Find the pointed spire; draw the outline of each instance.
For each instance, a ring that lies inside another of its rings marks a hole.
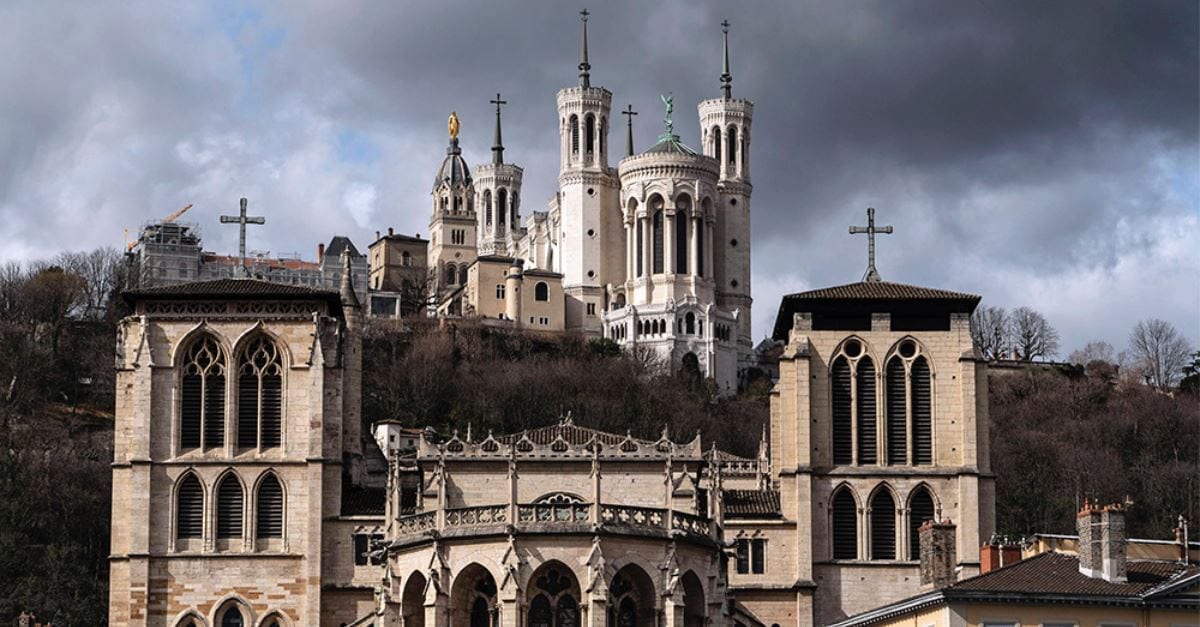
[[[587,23],[590,12],[585,8],[580,11],[582,26],[582,38],[581,61],[578,67],[580,71],[579,76],[580,82],[580,86],[584,88],[590,88],[590,64],[588,60],[588,42]]]
[[[501,99],[501,94],[498,92],[495,99],[489,102],[496,105],[496,119],[494,135],[494,142],[492,147],[493,157],[493,164],[499,165],[503,163],[503,150],[501,124],[501,105],[508,103]]]
[[[731,99],[731,87],[732,77],[730,72],[729,53],[729,40],[728,36],[730,23],[726,20],[723,20],[722,27],[724,43],[723,50],[723,72],[720,78],[723,98],[727,99]]]
[[[358,308],[360,305],[353,284],[353,275],[350,248],[347,244],[342,253],[343,269],[340,291],[340,297],[344,307]]]
[[[632,116],[639,114],[633,110],[631,104],[628,104],[626,110],[621,112],[621,113],[627,117],[627,130],[626,153],[627,157],[634,155],[634,150],[632,124]]]

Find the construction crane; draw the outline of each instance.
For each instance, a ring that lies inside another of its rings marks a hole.
[[[175,221],[185,213],[192,208],[193,204],[189,204],[174,212],[163,219],[163,223],[170,223]]]

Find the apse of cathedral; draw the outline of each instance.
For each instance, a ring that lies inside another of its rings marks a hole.
[[[739,457],[665,426],[655,439],[588,429],[566,414],[549,426],[510,434],[434,433],[380,415],[369,434],[361,433],[363,316],[352,250],[343,248],[340,291],[242,277],[144,287],[124,293],[134,313],[122,322],[117,340],[117,400],[110,600],[111,624],[172,627],[419,626],[758,626],[827,624],[979,571],[977,547],[994,531],[994,482],[989,463],[986,371],[968,332],[976,295],[883,281],[875,266],[876,225],[870,209],[866,228],[869,264],[862,281],[784,296],[772,333],[782,347],[768,425],[754,458]],[[549,208],[520,225],[522,169],[504,161],[498,96],[492,163],[471,169],[461,155],[458,116],[448,119],[449,147],[434,183],[428,262],[439,316],[479,316],[517,329],[578,332],[656,351],[672,364],[691,363],[732,391],[750,339],[749,162],[751,102],[733,98],[726,45],[720,97],[699,103],[703,150],[693,151],[673,132],[673,100],[665,96],[666,130],[648,150],[635,155],[628,125],[625,156],[614,169],[607,164],[611,92],[591,84],[585,12],[579,82],[557,93],[561,146],[559,190]],[[414,237],[396,246],[424,245]]]

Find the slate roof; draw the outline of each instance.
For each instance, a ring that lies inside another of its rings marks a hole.
[[[741,518],[751,518],[756,519],[781,517],[780,494],[778,490],[728,489],[722,491],[722,495],[726,518],[734,519]]]
[[[348,237],[340,235],[334,235],[325,249],[325,257],[329,257],[334,260],[340,260],[344,250],[349,248],[352,258],[362,257],[363,256],[353,243]]]
[[[453,138],[447,150],[447,154],[435,176],[433,187],[435,191],[442,182],[446,182],[453,187],[470,185],[472,181],[470,169],[462,156],[457,137]]]
[[[947,315],[951,313],[972,313],[981,300],[981,296],[967,293],[882,281],[863,281],[786,295],[781,300],[772,336],[776,340],[786,340],[793,323],[793,313],[804,312],[836,317],[841,316],[867,315],[874,313],[891,313],[895,315]]]
[[[197,281],[124,291],[125,298],[143,298],[184,296],[213,298],[257,296],[322,299],[330,297],[336,298],[338,294],[332,291],[316,289],[306,286],[279,283],[256,279],[235,279],[226,278],[204,281]]]
[[[670,153],[688,155],[698,155],[695,151],[681,142],[679,136],[663,134],[659,137],[657,142],[642,154],[653,154]]]

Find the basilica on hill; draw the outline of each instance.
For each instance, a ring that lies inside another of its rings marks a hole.
[[[979,546],[994,533],[994,480],[989,461],[986,365],[973,345],[968,322],[980,296],[884,281],[874,265],[874,216],[865,228],[873,253],[862,281],[784,296],[771,334],[781,347],[767,430],[754,457],[739,457],[668,426],[649,439],[595,430],[567,413],[518,433],[438,433],[385,416],[363,417],[363,329],[375,295],[399,283],[373,255],[394,244],[400,259],[424,253],[439,316],[480,318],[517,332],[569,331],[652,349],[671,363],[695,366],[731,392],[750,353],[749,153],[752,104],[732,97],[727,34],[720,96],[698,104],[702,150],[685,147],[670,126],[651,148],[608,165],[611,92],[591,84],[585,15],[578,83],[557,93],[560,146],[559,189],[546,211],[520,219],[522,168],[504,161],[498,112],[492,162],[471,169],[461,156],[457,117],[451,117],[449,149],[434,181],[429,240],[391,235],[372,246],[369,273],[350,244],[324,256],[313,285],[244,276],[141,285],[123,294],[133,313],[121,322],[116,343],[116,410],[109,624],[162,627],[517,627],[823,626],[979,572]]]

